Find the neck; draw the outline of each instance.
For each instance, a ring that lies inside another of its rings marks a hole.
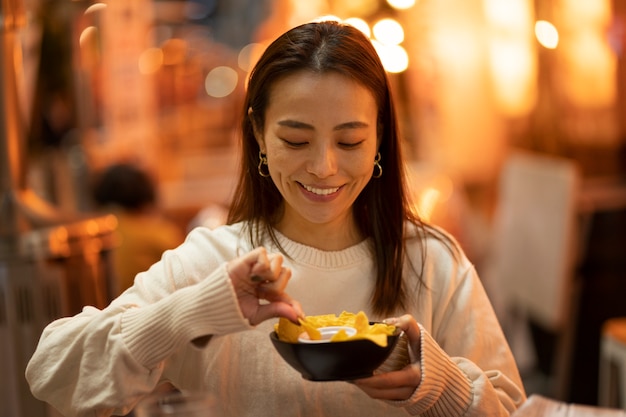
[[[350,218],[348,222],[344,220],[340,225],[334,223],[322,224],[305,223],[286,220],[282,220],[274,227],[282,234],[293,241],[325,251],[339,251],[355,245],[361,242],[364,238],[355,223],[353,218]]]

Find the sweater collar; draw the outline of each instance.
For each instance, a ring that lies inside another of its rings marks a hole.
[[[373,254],[371,244],[371,239],[368,238],[355,245],[339,251],[325,251],[293,241],[274,229],[278,241],[289,257],[292,258],[293,262],[321,268],[335,268],[348,267],[372,259]]]

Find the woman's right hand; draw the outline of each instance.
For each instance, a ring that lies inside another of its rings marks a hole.
[[[270,318],[277,317],[284,317],[297,324],[299,317],[305,316],[299,303],[291,297],[284,291],[291,276],[291,270],[283,265],[283,256],[278,253],[268,253],[264,247],[259,247],[238,258],[231,260],[227,265],[227,270],[236,293],[242,313],[249,321],[251,325],[256,325]]]

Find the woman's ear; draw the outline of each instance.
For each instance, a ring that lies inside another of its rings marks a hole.
[[[256,123],[251,106],[248,110],[247,118],[248,117],[252,127],[254,136],[262,152],[264,153],[265,146],[262,133],[257,123]]]

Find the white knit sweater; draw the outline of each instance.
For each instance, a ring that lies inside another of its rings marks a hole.
[[[412,314],[422,326],[421,383],[409,401],[389,402],[371,399],[354,385],[344,382],[313,382],[305,380],[276,353],[268,337],[276,320],[270,320],[253,328],[242,315],[224,267],[225,262],[251,249],[240,223],[211,230],[204,228],[195,229],[181,246],[165,253],[161,261],[137,276],[133,286],[103,310],[87,307],[74,317],[60,319],[47,326],[26,371],[27,379],[35,396],[51,404],[66,416],[106,416],[126,413],[161,382],[169,381],[181,390],[208,391],[218,399],[224,416],[332,416],[397,416],[409,414],[431,416],[507,416],[526,399],[515,363],[488,299],[472,265],[462,254],[455,258],[442,242],[429,237],[424,243],[427,253],[423,271],[426,288],[420,287],[414,274],[406,272],[407,288],[414,292],[407,313]],[[374,279],[373,255],[368,240],[342,251],[326,252],[296,243],[279,234],[280,243],[290,257],[285,263],[293,272],[286,291],[300,302],[308,315],[363,311],[372,319],[377,320],[369,305]],[[417,270],[421,269],[419,239],[413,236],[407,243],[409,256]],[[204,335],[214,335],[206,345],[198,346],[190,341]],[[269,241],[264,243],[270,252],[278,250]]]

